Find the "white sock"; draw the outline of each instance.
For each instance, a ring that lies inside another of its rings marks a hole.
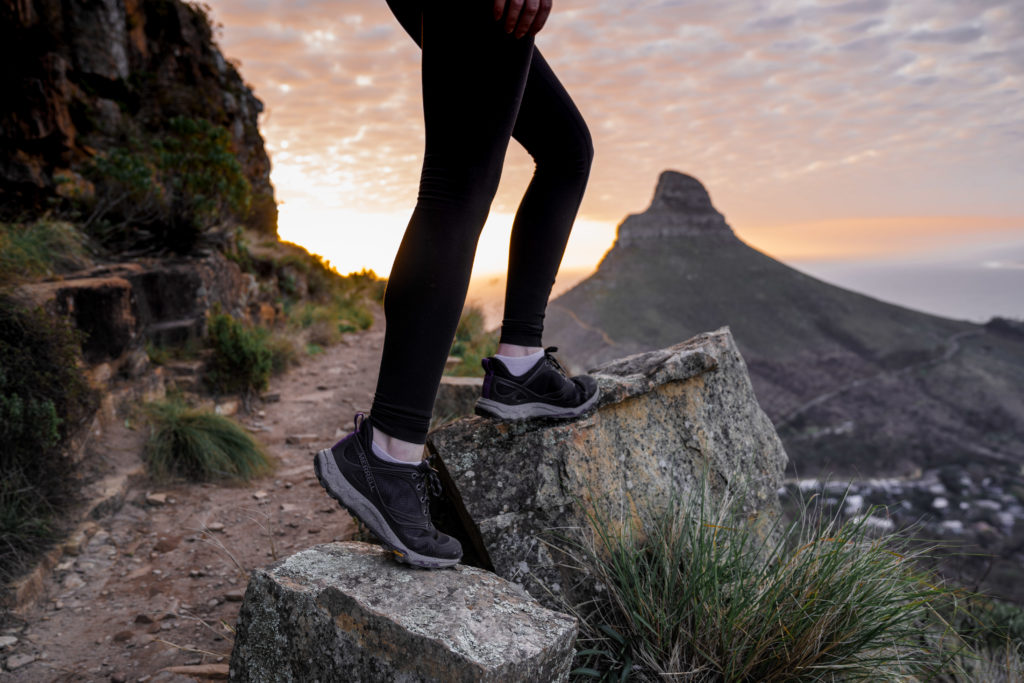
[[[502,362],[508,369],[511,374],[515,376],[521,376],[533,368],[540,359],[544,358],[544,351],[543,349],[526,356],[509,356],[497,354],[494,357]]]
[[[372,442],[372,451],[378,458],[384,461],[396,464],[405,465],[412,467],[419,465],[419,462],[414,463],[401,460],[395,458],[375,442]]]

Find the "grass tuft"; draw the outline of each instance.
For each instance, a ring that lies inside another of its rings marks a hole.
[[[85,267],[90,263],[89,253],[84,236],[71,223],[41,219],[33,223],[21,224],[0,223],[0,284],[23,279],[42,277]]]
[[[706,492],[671,502],[661,511],[642,513],[627,523],[598,512],[590,513],[591,535],[563,547],[604,587],[591,602],[569,606],[581,619],[581,640],[576,677],[608,680],[771,681],[877,680],[935,674],[964,645],[939,616],[939,609],[953,600],[953,593],[919,571],[916,564],[924,552],[898,536],[878,536],[865,517],[844,523],[809,509],[801,520],[785,528],[757,529],[730,500],[713,506]]]
[[[159,480],[179,476],[196,482],[222,478],[246,480],[269,472],[272,468],[271,462],[261,446],[242,428],[229,419],[211,412],[188,407],[181,399],[172,398],[165,401],[148,404],[145,409],[152,428],[145,449],[145,459],[152,475]]]

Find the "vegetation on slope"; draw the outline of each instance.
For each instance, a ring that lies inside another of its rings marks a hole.
[[[821,516],[819,507],[809,507],[797,522],[785,528],[758,529],[729,501],[714,505],[705,493],[673,501],[657,514],[643,511],[635,521],[624,521],[602,512],[592,512],[590,536],[562,544],[578,565],[588,569],[604,589],[591,602],[569,606],[581,619],[581,645],[576,676],[606,680],[784,681],[873,680],[944,676],[953,681],[966,669],[977,670],[968,642],[951,627],[960,620],[959,595],[920,569],[921,551],[903,537],[876,533],[870,514],[848,522]],[[1009,653],[1019,652],[1019,643],[1002,640]]]
[[[18,574],[34,554],[47,545],[57,533],[55,519],[75,500],[75,470],[66,450],[68,443],[93,408],[95,398],[78,366],[80,344],[78,336],[66,321],[46,313],[42,308],[26,310],[7,296],[0,295],[0,580],[5,581]]]

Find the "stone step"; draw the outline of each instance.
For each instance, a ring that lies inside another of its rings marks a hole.
[[[240,612],[230,664],[230,681],[406,681],[482,682],[497,681],[567,681],[572,661],[577,627],[574,617],[544,608],[516,586],[486,571],[462,565],[442,570],[421,570],[398,564],[381,547],[354,542],[319,545],[252,573]]]

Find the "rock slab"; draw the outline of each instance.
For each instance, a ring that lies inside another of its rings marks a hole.
[[[602,390],[596,411],[574,421],[535,420],[506,422],[479,417],[463,419],[428,435],[428,449],[440,458],[449,501],[447,529],[462,537],[468,559],[522,585],[542,602],[556,608],[564,598],[572,604],[586,598],[586,579],[567,567],[551,544],[588,526],[588,510],[626,520],[640,511],[656,511],[674,496],[686,496],[708,481],[711,497],[737,496],[748,514],[779,514],[777,495],[787,458],[776,432],[756,401],[745,365],[727,326],[665,349],[634,355],[606,364],[592,372]]]
[[[399,565],[380,547],[353,542],[318,545],[252,573],[240,613],[228,677],[233,681],[292,681],[306,683],[336,681],[566,681],[572,660],[577,627],[575,618],[544,608],[516,586],[488,572],[461,564],[449,570],[424,571]]]

